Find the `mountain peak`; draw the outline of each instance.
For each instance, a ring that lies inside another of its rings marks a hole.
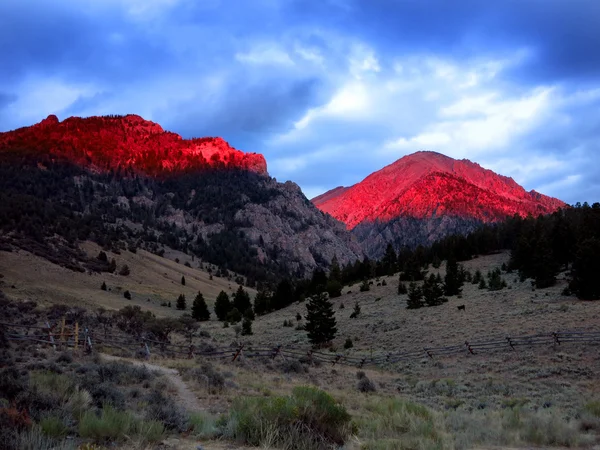
[[[313,203],[321,210],[344,222],[350,230],[362,222],[388,221],[398,217],[430,218],[443,215],[492,222],[516,214],[523,216],[549,213],[565,205],[562,201],[534,192],[527,192],[512,179],[498,174],[466,159],[456,160],[440,153],[429,151],[420,151],[401,158],[380,170],[371,174],[359,183],[348,188],[338,187],[313,199]]]
[[[245,153],[232,147],[223,139],[219,137],[184,139],[178,134],[166,131],[158,124],[133,113],[123,116],[94,116],[85,118],[70,117],[60,122],[56,115],[50,115],[39,123],[35,125],[0,134],[0,152],[13,148],[26,148],[32,151],[64,157],[79,165],[92,165],[104,170],[128,168],[153,176],[212,168],[226,168],[247,170],[261,174],[267,174],[267,165],[263,155],[255,153]]]

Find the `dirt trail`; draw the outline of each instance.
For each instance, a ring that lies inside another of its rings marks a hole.
[[[156,371],[167,377],[167,378],[175,388],[177,392],[177,396],[180,404],[189,411],[200,411],[202,408],[196,396],[189,388],[181,378],[177,370],[141,361],[104,354],[101,354],[101,358],[107,361],[124,361],[129,362],[137,366],[145,366],[148,370]]]

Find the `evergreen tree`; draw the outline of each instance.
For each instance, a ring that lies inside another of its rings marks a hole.
[[[328,292],[330,298],[333,298],[340,297],[342,293],[342,289],[343,287],[341,283],[336,279],[332,279],[327,282],[327,294]]]
[[[484,277],[482,276],[479,282],[478,288],[481,289],[485,289],[487,288],[487,284]]]
[[[424,306],[423,301],[423,293],[421,288],[417,286],[415,282],[411,282],[409,286],[408,293],[407,305],[407,309],[416,309],[420,308]]]
[[[124,292],[124,298],[129,299],[127,300],[131,300],[132,297],[130,292],[131,291],[127,290],[125,291]]]
[[[246,316],[245,315],[242,321],[242,326],[241,335],[245,336],[254,334],[253,333],[252,328],[252,319]]]
[[[386,250],[381,262],[383,267],[384,274],[389,275],[393,275],[397,270],[397,255],[391,243],[388,243]]]
[[[306,305],[307,311],[305,329],[307,332],[309,340],[313,346],[318,347],[334,339],[337,333],[335,314],[333,310],[333,306],[324,292],[311,297]]]
[[[446,274],[444,280],[444,294],[448,296],[459,295],[462,290],[461,288],[463,284],[460,273],[458,265],[454,258],[448,258],[446,266]]]
[[[272,297],[271,302],[271,309],[278,310],[288,306],[293,303],[295,296],[293,287],[291,283],[288,279],[283,279],[278,285]]]
[[[477,269],[472,279],[472,284],[476,284],[480,283],[480,282],[483,277],[481,271],[478,269]]]
[[[555,259],[549,244],[545,238],[542,238],[538,240],[532,262],[532,274],[536,287],[541,289],[552,286],[556,283],[556,276],[559,268],[559,264]]]
[[[354,309],[350,316],[351,319],[356,318],[360,315],[361,311],[360,305],[356,301],[354,308]]]
[[[230,303],[229,297],[225,291],[221,291],[218,295],[215,302],[214,309],[216,315],[219,321],[224,321],[227,319],[227,315],[232,308],[231,301]]]
[[[230,323],[237,323],[241,321],[242,319],[242,314],[237,308],[233,307],[227,314],[226,320]]]
[[[101,290],[106,291],[107,291],[107,286],[105,282],[103,282],[101,286]]]
[[[270,304],[271,296],[267,291],[263,290],[259,290],[256,295],[254,301],[254,310],[256,314],[260,316],[265,314],[271,310]]]
[[[370,290],[370,285],[368,281],[368,280],[364,279],[359,288],[360,292],[365,292]]]
[[[195,320],[200,321],[208,321],[210,318],[210,312],[205,301],[203,296],[201,292],[198,293],[194,300],[192,308],[192,316]]]
[[[500,290],[506,287],[506,283],[503,279],[501,275],[501,270],[497,268],[488,273],[488,282],[487,286],[489,291],[495,291]]]
[[[400,295],[407,294],[408,290],[404,282],[403,282],[400,277],[399,279],[397,292],[399,296]]]
[[[342,281],[342,276],[340,266],[336,255],[334,255],[333,259],[332,259],[330,272],[329,276],[329,280],[335,280],[341,283]]]
[[[233,307],[237,308],[240,312],[244,312],[247,310],[252,308],[250,297],[247,291],[246,292],[240,284],[237,290],[233,296],[233,302],[232,300]]]
[[[422,289],[423,298],[427,306],[435,306],[440,305],[449,300],[443,297],[444,292],[443,288],[441,284],[435,276],[432,274],[427,278],[425,280]]]
[[[181,283],[184,287],[186,285],[186,281],[184,276],[182,276],[181,279]]]
[[[179,310],[185,310],[187,306],[186,305],[186,299],[184,294],[180,294],[176,302],[176,308]]]
[[[570,284],[571,290],[576,294],[578,298],[585,300],[600,300],[600,239],[596,238],[590,238],[581,242],[577,249],[572,272],[573,278]]]

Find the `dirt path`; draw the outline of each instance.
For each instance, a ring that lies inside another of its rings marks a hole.
[[[177,370],[141,361],[109,355],[101,354],[101,358],[107,361],[125,361],[133,364],[137,366],[143,366],[152,371],[156,371],[167,378],[176,389],[179,402],[183,407],[189,411],[200,411],[202,408],[196,396],[189,388],[181,378]]]

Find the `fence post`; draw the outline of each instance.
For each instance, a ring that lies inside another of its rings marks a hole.
[[[49,339],[54,350],[56,351],[56,347],[53,335],[52,334],[52,329],[50,326],[48,321],[46,321],[46,325],[48,329]]]
[[[235,362],[237,358],[241,355],[242,350],[244,346],[242,343],[236,352],[233,357],[232,362]]]
[[[431,349],[425,348],[424,349],[424,350],[429,358],[433,359],[433,356],[430,350]]]
[[[554,338],[554,343],[556,347],[556,344],[560,345],[560,342],[559,337],[557,332],[553,332],[552,334]]]
[[[470,353],[471,354],[475,354],[472,348],[468,342],[466,340],[465,344],[467,348]]]
[[[514,347],[510,337],[506,337],[506,339],[508,343],[513,351],[515,350],[515,347]]]
[[[62,351],[64,347],[65,337],[65,318],[64,315],[61,321],[61,325],[60,342],[60,348]]]

